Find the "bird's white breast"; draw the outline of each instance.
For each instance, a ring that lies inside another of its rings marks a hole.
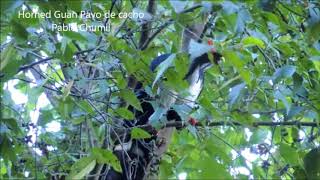
[[[188,80],[190,84],[189,89],[189,96],[186,97],[187,101],[186,103],[192,107],[194,106],[194,103],[195,101],[198,97],[201,92],[201,91],[203,84],[203,78],[200,77],[200,67],[197,67],[196,69],[190,77],[192,78],[188,79]]]

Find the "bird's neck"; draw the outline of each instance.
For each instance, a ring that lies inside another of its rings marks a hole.
[[[185,98],[189,101],[184,102],[190,107],[193,107],[196,100],[200,94],[203,86],[204,75],[204,71],[201,68],[201,66],[198,66],[187,79],[187,80],[189,83],[189,89],[188,87],[189,95]]]
[[[190,86],[191,86],[196,83],[198,83],[198,81],[203,81],[204,73],[204,71],[203,66],[202,68],[199,64],[187,78],[188,83],[189,81]]]

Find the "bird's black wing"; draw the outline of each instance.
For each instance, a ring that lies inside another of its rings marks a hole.
[[[151,71],[155,71],[155,70],[159,65],[160,64],[168,58],[171,54],[163,54],[159,56],[152,60],[152,61],[150,65],[150,69]]]

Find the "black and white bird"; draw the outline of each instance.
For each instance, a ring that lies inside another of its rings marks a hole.
[[[185,104],[192,108],[194,105],[196,100],[200,94],[203,87],[204,81],[204,76],[205,72],[213,63],[217,63],[221,58],[221,54],[218,53],[213,47],[211,41],[208,41],[208,45],[195,42],[190,43],[189,51],[190,65],[188,70],[184,78],[189,84],[188,89],[188,93],[187,97],[180,98],[178,93],[170,89],[166,89],[160,81],[160,84],[157,93],[156,106],[153,114],[149,118],[149,123],[153,125],[158,125],[161,120],[175,103]],[[150,68],[154,72],[158,66],[172,56],[172,54],[162,54],[154,59],[151,63]],[[210,55],[212,58],[212,61],[209,59]]]

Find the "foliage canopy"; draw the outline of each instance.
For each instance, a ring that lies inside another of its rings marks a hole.
[[[13,1],[3,0],[1,4],[1,79],[0,178],[25,177],[39,178],[68,176],[74,178],[82,178],[88,176],[100,164],[108,164],[118,172],[122,171],[119,160],[113,153],[117,139],[112,136],[120,132],[119,122],[134,121],[135,114],[127,109],[129,105],[138,110],[143,109],[133,90],[128,87],[130,76],[143,83],[143,87],[152,97],[156,95],[156,88],[152,88],[153,82],[163,75],[167,77],[166,86],[183,94],[187,84],[183,77],[187,71],[189,63],[187,56],[179,52],[183,29],[189,25],[202,20],[203,11],[211,12],[206,25],[207,29],[203,36],[203,40],[212,39],[216,48],[223,56],[223,61],[206,71],[205,84],[201,94],[197,101],[197,107],[189,115],[199,120],[201,126],[193,126],[189,124],[182,129],[174,131],[169,148],[160,161],[159,178],[177,178],[182,173],[187,173],[187,178],[215,179],[222,178],[267,178],[319,178],[320,174],[320,128],[320,13],[318,1],[276,1],[256,0],[244,2],[230,1],[222,1],[203,2],[200,7],[193,8],[192,2],[172,1],[156,1],[156,8],[149,25],[149,36],[144,40],[144,25],[137,19],[104,18],[19,18],[18,12],[22,10],[44,12],[52,11],[69,12],[79,12],[83,10],[94,12],[113,12],[117,14],[121,12],[144,11],[151,1],[124,0],[110,1],[35,1]],[[61,24],[83,23],[90,24],[111,23],[111,31],[60,31],[52,30],[52,23]],[[150,72],[149,65],[153,57],[164,53],[177,53],[158,74]],[[131,131],[131,138],[139,140],[152,137],[152,133],[140,127],[133,127]],[[48,127],[55,125],[53,130]]]

